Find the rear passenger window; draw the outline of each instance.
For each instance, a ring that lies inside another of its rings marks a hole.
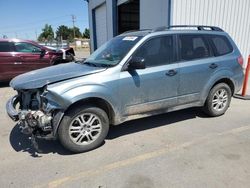
[[[137,57],[141,57],[145,59],[145,61],[146,67],[150,67],[157,66],[165,65],[173,62],[174,60],[174,56],[173,37],[171,36],[162,36],[160,37],[152,38],[140,47],[139,48],[135,53],[133,56]]]
[[[229,53],[233,51],[233,47],[232,46],[226,37],[222,36],[215,36],[217,35],[213,36],[214,35],[210,36],[210,39],[215,49],[215,55],[218,56],[224,55]]]
[[[207,42],[203,36],[199,35],[180,35],[179,38],[180,56],[181,60],[191,60],[203,58],[206,58],[210,56],[209,48]]]
[[[12,43],[8,42],[0,42],[0,52],[9,52],[13,51],[12,47]]]

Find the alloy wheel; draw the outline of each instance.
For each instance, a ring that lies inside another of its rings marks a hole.
[[[228,102],[228,94],[226,90],[224,89],[220,89],[216,91],[213,97],[212,101],[212,105],[213,109],[217,111],[221,111],[224,110],[224,109],[226,106]]]
[[[80,145],[87,145],[93,142],[99,137],[102,130],[102,126],[100,118],[96,115],[92,113],[83,113],[74,118],[69,127],[69,134],[70,138],[75,144]]]

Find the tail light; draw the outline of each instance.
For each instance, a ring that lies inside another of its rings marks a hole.
[[[237,58],[238,63],[243,67],[243,62],[244,64],[243,57],[241,56]]]

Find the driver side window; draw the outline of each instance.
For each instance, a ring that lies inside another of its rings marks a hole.
[[[151,67],[165,65],[172,63],[174,60],[174,51],[173,40],[173,36],[163,36],[159,37],[153,38],[147,41],[137,50],[133,56],[136,57],[140,57],[145,59],[146,67]]]
[[[13,45],[15,45],[15,51],[17,52],[32,53],[40,53],[41,51],[42,50],[38,47],[32,44],[23,42],[17,42]]]

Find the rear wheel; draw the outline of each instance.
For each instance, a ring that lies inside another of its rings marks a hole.
[[[99,108],[95,107],[90,107],[86,106],[84,107],[78,107],[74,109],[69,111],[64,117],[61,123],[58,131],[59,139],[63,146],[67,149],[73,152],[79,153],[80,152],[85,152],[96,148],[102,144],[107,135],[109,128],[109,121],[106,112]]]
[[[230,87],[225,83],[219,83],[212,88],[209,94],[205,104],[204,107],[204,112],[208,115],[213,117],[223,115],[227,110],[229,106],[231,101],[232,93]]]

